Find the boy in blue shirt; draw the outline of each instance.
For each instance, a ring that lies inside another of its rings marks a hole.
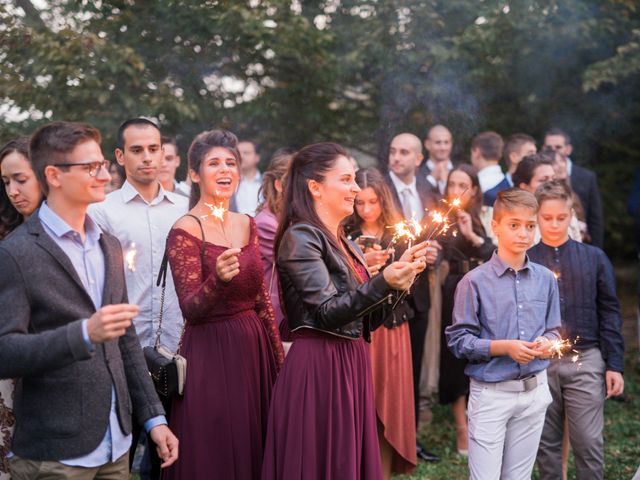
[[[613,269],[604,252],[596,247],[577,242],[569,238],[568,230],[572,212],[572,191],[564,181],[552,181],[539,187],[535,194],[540,205],[538,220],[542,240],[528,252],[531,260],[552,270],[558,279],[563,337],[576,342],[572,349],[580,353],[576,359],[572,353],[551,361],[548,371],[548,380],[553,399],[547,413],[538,454],[538,462],[541,480],[562,479],[562,441],[566,417],[569,424],[569,435],[575,458],[576,478],[593,480],[602,479],[604,475],[604,454],[603,435],[605,398],[622,394],[624,386],[623,373],[624,344],[621,329],[620,305],[617,299]]]
[[[499,193],[494,206],[492,228],[498,240],[498,249],[489,261],[468,273],[460,282],[456,291],[452,325],[446,328],[448,346],[456,356],[470,361],[464,372],[471,378],[468,408],[469,424],[469,466],[471,479],[530,479],[547,407],[552,402],[546,376],[550,342],[559,338],[560,314],[557,284],[551,271],[528,260],[526,252],[533,242],[538,204],[533,194],[517,188],[510,188]]]

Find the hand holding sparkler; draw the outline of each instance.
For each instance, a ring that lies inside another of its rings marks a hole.
[[[490,344],[490,352],[491,356],[508,356],[518,363],[524,365],[541,356],[542,352],[536,350],[536,342],[530,342],[519,340],[492,340]]]
[[[216,260],[216,272],[221,281],[226,283],[232,280],[240,271],[240,266],[238,256],[242,250],[238,248],[230,248],[221,253]]]
[[[392,289],[399,290],[407,290],[413,282],[416,275],[415,267],[413,263],[397,261],[391,264],[383,270],[382,274],[385,280]]]

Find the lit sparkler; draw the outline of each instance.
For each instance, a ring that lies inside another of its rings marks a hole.
[[[224,223],[224,217],[227,210],[223,205],[222,201],[217,205],[210,203],[205,202],[204,205],[210,209],[210,213],[200,216],[203,220],[210,216],[214,217],[220,221],[222,228],[222,232],[226,242],[230,243],[227,237],[225,228]]]
[[[561,358],[567,355],[571,355],[571,360],[574,364],[578,361],[580,353],[574,347],[580,338],[577,336],[575,340],[569,339],[562,339],[562,338],[548,341],[551,342],[547,348],[552,358]]]
[[[131,242],[126,250],[124,257],[127,265],[127,269],[132,272],[136,271],[135,263],[138,252],[136,246],[135,242]]]

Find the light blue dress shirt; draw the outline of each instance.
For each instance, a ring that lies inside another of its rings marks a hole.
[[[492,340],[513,340],[533,341],[539,336],[545,336],[551,339],[559,338],[558,331],[561,324],[558,289],[557,283],[551,271],[526,259],[523,268],[517,272],[500,259],[495,251],[491,259],[465,275],[456,287],[453,315],[453,324],[445,329],[448,345],[456,357],[470,361],[464,371],[468,376],[480,381],[493,382],[520,379],[544,370],[548,366],[549,360],[536,359],[525,365],[520,365],[508,356],[490,356],[490,344]]]
[[[74,230],[59,216],[48,207],[47,203],[43,202],[38,214],[44,229],[69,258],[86,290],[93,302],[97,311],[102,305],[102,296],[105,280],[105,258],[99,243],[102,232],[99,226],[87,215],[85,221],[85,231],[86,237],[83,243],[80,233]],[[113,386],[109,421],[103,440],[95,450],[87,455],[77,458],[60,460],[61,463],[71,466],[92,467],[97,467],[116,460],[128,451],[131,445],[132,435],[125,435],[120,427],[116,411],[116,396]],[[164,416],[157,416],[146,421],[144,426],[147,431],[158,425],[167,423]],[[95,349],[89,338],[87,327],[88,318],[82,324],[84,337],[91,350]]]

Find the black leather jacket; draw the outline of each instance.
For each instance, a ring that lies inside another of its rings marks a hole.
[[[362,336],[365,340],[370,341],[370,332],[382,324],[389,313],[392,305],[392,290],[382,275],[378,275],[363,283],[359,283],[351,269],[331,245],[325,234],[318,228],[308,224],[301,223],[292,226],[284,233],[278,252],[277,265],[284,303],[290,328],[294,331],[303,328],[311,328],[349,339],[356,339]],[[354,256],[364,265],[364,260],[357,246],[350,244],[349,246]]]

